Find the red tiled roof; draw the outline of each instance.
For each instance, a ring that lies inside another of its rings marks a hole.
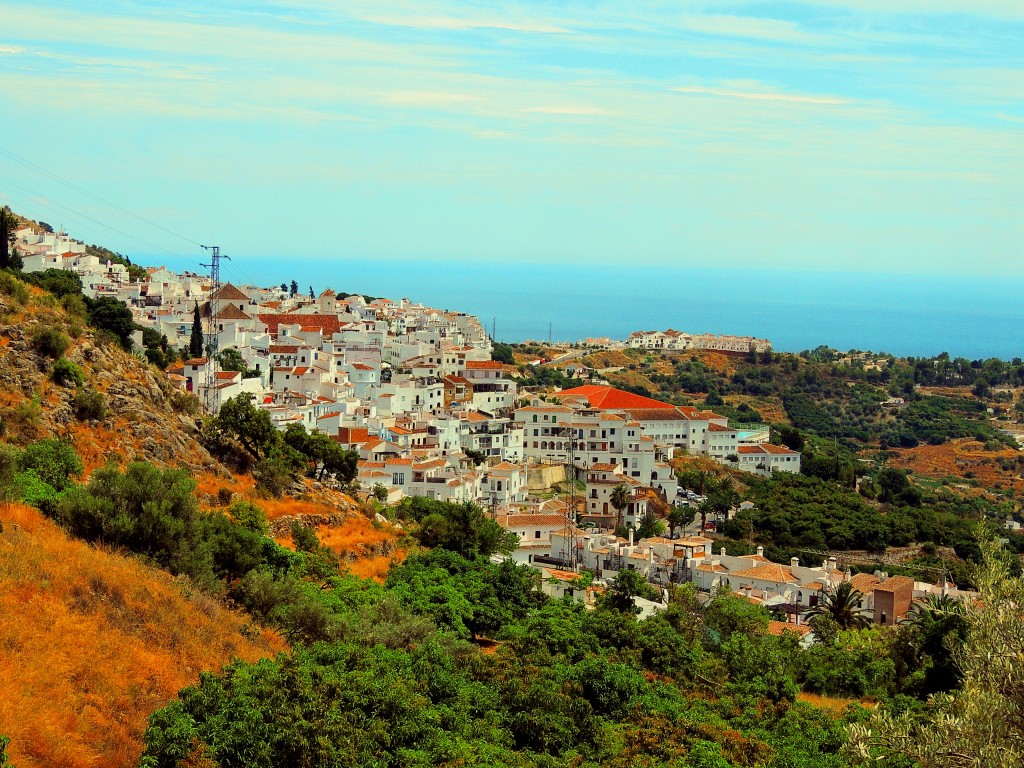
[[[294,354],[298,352],[299,346],[297,345],[270,345],[269,349],[270,353],[287,354]]]
[[[504,364],[498,361],[466,361],[465,365],[466,369],[489,370],[504,370]]]
[[[216,295],[218,300],[243,300],[247,301],[251,298],[245,294],[229,282],[228,284],[223,285]]]
[[[200,358],[192,358],[185,361],[184,365],[189,366],[201,366],[206,365],[208,358],[202,357]]]
[[[229,304],[224,309],[220,310],[216,316],[217,319],[234,320],[247,320],[252,318],[233,304]]]
[[[608,410],[618,410],[634,408],[641,409],[674,409],[675,406],[653,399],[633,394],[610,386],[590,385],[585,385],[561,391],[556,397],[583,396],[593,408]]]
[[[276,336],[280,325],[299,325],[303,330],[310,329],[321,330],[324,335],[330,335],[338,332],[340,328],[340,322],[337,316],[331,315],[278,313],[262,313],[258,315],[260,321],[267,325],[269,333]]]
[[[737,451],[741,454],[761,454],[784,455],[799,455],[799,453],[783,446],[779,446],[768,443],[761,443],[763,444],[738,446]]]
[[[798,625],[780,621],[770,620],[767,628],[768,634],[775,636],[781,636],[786,632],[792,632],[802,637],[812,631],[811,627],[807,625]]]
[[[734,572],[732,576],[743,579],[755,579],[763,581],[770,581],[778,583],[798,583],[799,581],[793,574],[789,568],[775,563],[766,563],[755,567]]]

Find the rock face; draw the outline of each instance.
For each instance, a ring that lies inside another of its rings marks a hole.
[[[62,386],[52,381],[53,360],[39,355],[30,343],[35,333],[48,326],[71,336],[77,323],[44,296],[23,306],[0,294],[0,413],[4,426],[4,439],[22,443],[54,435],[69,440],[89,467],[109,461],[145,460],[165,465],[182,466],[194,471],[224,472],[200,443],[201,414],[191,396],[176,391],[160,371],[124,351],[115,343],[100,340],[88,329],[73,340],[65,356],[80,368],[85,379],[81,391],[101,393],[107,409],[101,420],[83,420],[77,415],[75,403],[77,389],[74,385]]]

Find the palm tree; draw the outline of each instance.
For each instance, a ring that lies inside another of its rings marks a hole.
[[[673,506],[669,512],[667,519],[670,529],[671,534],[674,538],[676,528],[680,527],[684,529],[688,525],[695,519],[695,510],[687,506]]]
[[[948,616],[966,616],[966,605],[963,601],[955,599],[947,595],[930,594],[922,601],[914,604],[905,620],[919,626],[925,626]]]
[[[614,487],[611,493],[610,502],[617,512],[616,525],[616,530],[623,525],[622,514],[632,499],[632,494],[629,488],[623,484],[619,484]]]
[[[833,590],[826,590],[822,600],[807,613],[811,616],[825,615],[832,618],[841,629],[846,630],[854,628],[860,628],[870,625],[871,621],[866,612],[861,606],[864,595],[858,590],[854,589],[850,582],[842,582]]]

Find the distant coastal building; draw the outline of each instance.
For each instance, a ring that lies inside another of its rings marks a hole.
[[[772,349],[770,341],[749,336],[720,335],[712,334],[692,334],[672,329],[664,331],[634,331],[628,336],[626,343],[629,348],[669,351],[706,350],[737,354],[748,353],[752,348],[756,352],[764,352]]]

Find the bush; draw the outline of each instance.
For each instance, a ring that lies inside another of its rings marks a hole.
[[[130,350],[132,346],[131,335],[136,328],[131,311],[123,301],[107,296],[103,296],[89,303],[88,315],[89,323],[94,327],[113,336],[124,349]]]
[[[104,395],[91,389],[79,388],[76,392],[73,403],[74,410],[77,418],[82,421],[101,420],[105,418],[106,412],[106,403]]]
[[[16,304],[23,305],[28,303],[29,299],[29,292],[25,285],[11,274],[5,271],[0,271],[0,293],[10,297]]]
[[[34,470],[40,479],[58,491],[62,491],[72,485],[72,479],[80,477],[84,468],[81,461],[69,443],[57,438],[49,438],[29,445],[22,453],[19,459],[20,468],[24,471]]]
[[[172,394],[170,399],[172,408],[179,413],[194,416],[198,414],[201,410],[201,404],[198,398],[190,392],[177,391]]]
[[[293,473],[298,469],[293,450],[281,451],[274,452],[256,464],[253,473],[256,478],[256,488],[264,494],[274,497],[280,497],[292,482]]]
[[[64,386],[71,384],[77,386],[81,386],[84,382],[84,376],[79,366],[67,358],[61,357],[55,364],[52,373],[53,381],[59,385]]]
[[[49,513],[59,498],[59,492],[51,485],[43,480],[34,468],[17,474],[14,480],[13,495],[24,503]]]
[[[64,334],[53,328],[46,327],[38,329],[32,334],[30,343],[33,349],[41,356],[56,359],[62,357],[70,346],[70,339]]]

